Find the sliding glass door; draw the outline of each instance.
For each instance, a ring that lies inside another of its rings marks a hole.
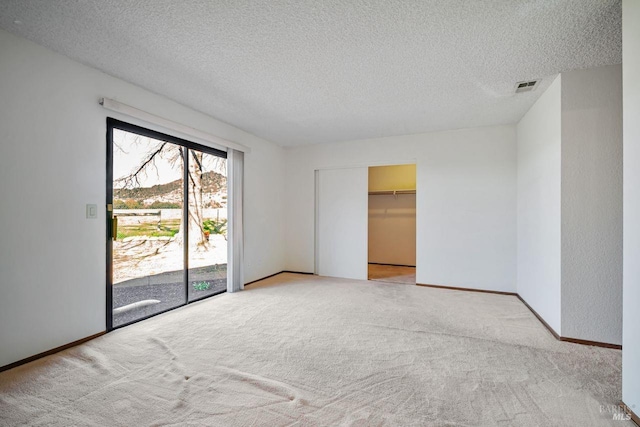
[[[226,153],[112,119],[108,119],[107,210],[108,215],[107,264],[107,327],[111,329],[131,323],[205,297],[224,292],[227,286],[227,198]]]

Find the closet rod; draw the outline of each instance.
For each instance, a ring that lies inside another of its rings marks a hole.
[[[395,195],[410,194],[416,194],[416,190],[384,190],[380,191],[371,191],[367,194],[372,195],[392,195],[397,196]]]

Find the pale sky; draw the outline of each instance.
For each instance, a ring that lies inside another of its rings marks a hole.
[[[113,171],[114,181],[128,175],[137,170],[150,153],[156,150],[164,142],[117,129],[114,129],[113,134],[114,145],[113,150]],[[180,179],[182,175],[180,163],[171,164],[170,159],[176,152],[178,146],[171,144],[173,148],[169,150],[165,149],[162,155],[156,156],[154,164],[147,167],[146,172],[139,175],[140,187],[150,187],[154,185],[168,183]],[[204,160],[205,171],[214,170],[214,157],[205,153]],[[223,170],[216,170],[220,173],[227,174]]]

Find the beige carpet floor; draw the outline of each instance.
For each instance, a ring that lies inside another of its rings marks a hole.
[[[414,267],[377,264],[368,264],[368,279],[370,280],[387,282],[409,284],[416,285],[416,268]]]
[[[611,414],[602,413],[602,406],[615,405],[620,399],[621,351],[557,342],[516,297],[289,274],[281,274],[234,294],[224,294],[121,329],[83,345],[0,374],[0,425],[9,426],[362,426],[632,426],[630,422],[613,421]]]

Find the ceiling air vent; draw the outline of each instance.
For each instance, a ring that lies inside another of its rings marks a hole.
[[[540,80],[533,80],[531,81],[525,81],[516,83],[515,89],[515,93],[519,93],[532,91],[536,89],[538,85],[539,81]]]

